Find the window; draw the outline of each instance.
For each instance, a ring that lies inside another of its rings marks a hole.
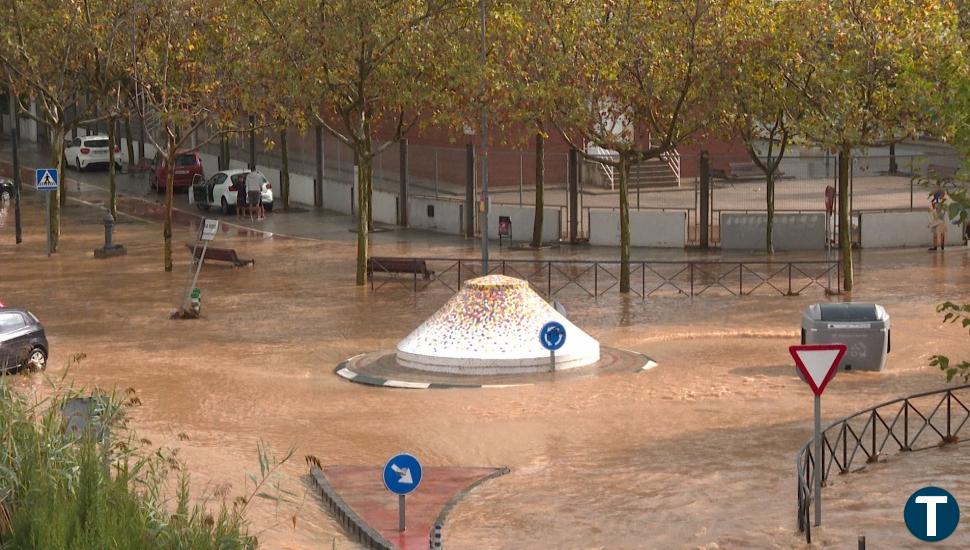
[[[18,313],[9,312],[7,313],[0,313],[0,334],[11,332],[26,326],[26,324],[22,316]]]
[[[74,138],[71,142],[71,146],[74,147],[79,147],[81,144],[81,138]]]
[[[104,148],[108,146],[108,140],[104,138],[99,138],[97,139],[89,139],[85,141],[85,146],[95,148]]]
[[[227,178],[226,174],[222,173],[218,173],[212,178],[213,184],[214,185],[218,185],[224,182]]]
[[[176,166],[195,166],[198,162],[194,154],[182,154],[177,156],[176,161]]]

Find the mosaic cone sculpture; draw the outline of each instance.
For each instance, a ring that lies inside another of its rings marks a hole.
[[[556,352],[556,370],[568,369],[597,363],[600,355],[599,343],[568,320],[531,289],[527,281],[501,275],[490,275],[466,281],[462,289],[434,314],[397,345],[396,359],[400,365],[421,370],[473,375],[506,374],[548,371],[550,362],[549,351],[540,346],[539,335],[541,327],[549,321],[557,321],[566,327],[566,344]]]

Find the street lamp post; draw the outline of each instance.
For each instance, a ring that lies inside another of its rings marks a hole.
[[[483,101],[482,110],[482,119],[481,123],[482,131],[481,141],[482,151],[481,159],[482,165],[482,206],[480,210],[482,215],[480,227],[482,241],[481,245],[482,261],[482,275],[487,275],[489,270],[488,265],[489,260],[488,247],[488,217],[490,208],[488,190],[488,119],[487,106]],[[486,11],[485,0],[479,0],[481,19],[481,64],[484,71],[486,64]]]

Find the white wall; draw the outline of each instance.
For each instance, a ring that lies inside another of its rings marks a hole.
[[[825,248],[825,213],[794,214],[790,213],[776,213],[774,217],[773,236],[773,243],[775,251],[792,250],[820,250]],[[720,217],[721,249],[761,250],[765,248],[767,225],[767,213],[737,213],[723,212]]]
[[[860,214],[861,247],[868,248],[915,247],[930,246],[932,241],[932,235],[929,228],[929,209],[922,211],[917,211],[865,213]],[[946,238],[946,244],[955,246],[963,243],[961,227],[951,223],[947,225]]]
[[[389,224],[397,224],[397,194],[377,190],[373,190],[372,197],[373,204],[372,209],[373,221]]]
[[[639,212],[630,212],[630,230],[631,246],[642,247],[654,247],[683,248],[686,243],[686,212],[641,211]],[[590,209],[589,236],[590,244],[597,245],[618,246],[620,242],[620,218],[619,211],[602,209]]]
[[[303,175],[290,172],[290,201],[311,206],[314,204],[314,188],[313,190],[314,178]]]
[[[346,214],[351,214],[351,212],[353,185],[341,183],[335,181],[325,180],[323,184],[323,208]]]
[[[534,221],[534,208],[493,204],[489,212],[488,223],[489,239],[498,240],[498,222],[499,216],[510,216],[513,241],[526,241],[531,240]],[[542,240],[544,243],[551,242],[558,242],[561,236],[561,210],[557,208],[543,208],[543,215]]]
[[[408,220],[411,228],[424,229],[456,235],[462,235],[462,201],[449,201],[412,197],[409,201]],[[428,217],[428,205],[433,207],[434,217]]]

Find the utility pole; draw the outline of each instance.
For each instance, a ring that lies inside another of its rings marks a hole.
[[[488,190],[488,118],[487,107],[483,102],[482,111],[482,143],[482,206],[480,210],[482,215],[481,226],[482,275],[487,275],[489,270],[488,265],[489,260],[488,245],[488,217],[490,208]],[[480,0],[481,24],[481,62],[483,71],[487,63],[486,52],[486,11],[485,0]]]

